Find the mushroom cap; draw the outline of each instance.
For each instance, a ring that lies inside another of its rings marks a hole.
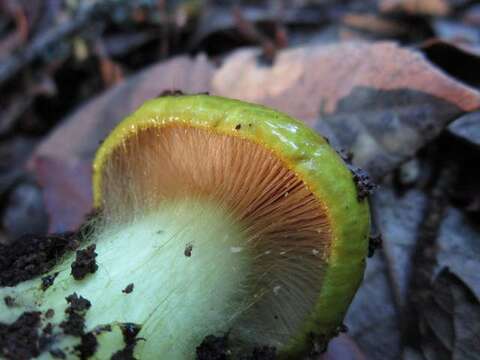
[[[105,179],[110,164],[120,150],[126,148],[131,139],[139,138],[140,134],[149,133],[150,141],[160,134],[157,141],[165,141],[162,137],[181,129],[192,136],[201,137],[196,146],[204,143],[228,139],[236,143],[241,142],[241,146],[251,147],[269,154],[302,184],[304,189],[315,201],[315,209],[321,212],[321,220],[326,228],[318,235],[319,241],[328,242],[327,246],[321,247],[322,276],[318,281],[318,292],[310,313],[302,323],[300,330],[293,334],[280,352],[290,357],[305,353],[307,346],[316,338],[324,339],[325,343],[335,334],[363,277],[367,252],[370,223],[368,201],[359,199],[352,174],[342,159],[324,138],[301,122],[285,114],[262,106],[216,96],[200,95],[160,96],[146,102],[136,111],[121,122],[105,140],[98,150],[93,165],[93,185],[94,207],[113,206],[108,198],[109,187]]]

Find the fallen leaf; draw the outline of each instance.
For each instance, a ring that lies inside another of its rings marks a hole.
[[[420,15],[443,16],[447,15],[451,10],[448,0],[380,0],[379,5],[380,10],[384,12],[403,12],[412,15]]]
[[[29,181],[24,181],[17,185],[9,193],[5,200],[5,207],[2,212],[1,227],[10,240],[14,240],[26,234],[33,234],[44,235],[47,231],[47,215],[44,207],[42,191],[37,185]]]
[[[452,77],[466,84],[478,89],[480,85],[480,75],[476,70],[480,65],[480,52],[471,47],[466,44],[462,43],[436,39],[432,39],[424,43],[420,47],[420,49],[427,59],[447,73]]]
[[[449,41],[454,43],[463,44],[474,44],[478,41],[479,37],[477,29],[475,26],[468,25],[462,22],[457,21],[453,20],[448,20],[440,18],[432,20],[432,26],[435,33],[437,37],[445,41]]]
[[[349,329],[349,333],[359,345],[361,349],[367,353],[369,358],[376,359],[392,360],[400,358],[401,350],[400,335],[400,329],[398,319],[399,314],[394,305],[394,300],[389,285],[388,272],[385,261],[377,254],[367,262],[367,267],[364,280],[353,301],[346,316],[345,322]]]
[[[464,112],[480,108],[480,93],[450,77],[425,59],[421,53],[387,42],[369,44],[356,42],[332,45],[291,49],[280,52],[271,68],[258,63],[259,50],[253,49],[239,50],[229,57],[215,74],[212,83],[213,93],[263,104],[276,108],[302,119],[328,137],[334,145],[350,149],[354,154],[354,162],[365,169],[375,178],[380,178],[411,156],[422,146],[436,136],[446,125]]]
[[[397,20],[382,17],[378,14],[349,13],[342,18],[342,24],[355,29],[372,33],[378,36],[389,37],[393,38],[408,35],[408,29],[402,23]]]
[[[23,167],[24,164],[28,159],[37,142],[31,138],[16,136],[18,137],[13,137],[1,143],[0,148],[0,196],[3,196],[6,191],[21,177],[24,172]]]
[[[420,147],[433,138],[451,121],[464,112],[472,111],[480,107],[480,93],[450,77],[427,61],[421,53],[386,42],[372,44],[362,43],[350,43],[289,49],[279,52],[272,67],[261,65],[257,60],[260,50],[248,49],[238,51],[225,60],[223,66],[216,71],[206,58],[201,56],[193,60],[182,57],[152,66],[115,87],[77,111],[40,146],[35,156],[91,159],[99,143],[120,120],[147,99],[154,97],[166,89],[180,89],[188,93],[210,91],[217,94],[272,106],[304,120],[328,137],[334,145],[350,149],[354,154],[354,162],[368,170],[375,178],[379,178],[413,155]]]
[[[91,212],[92,206],[91,183],[91,162],[75,158],[65,159],[43,156],[45,157],[36,157],[30,165],[31,169],[35,174],[38,182],[43,187],[43,196],[46,210],[49,216],[49,224],[48,231],[51,233],[59,233],[77,229],[83,222],[87,213]]]
[[[454,274],[461,279],[464,284],[469,287],[471,292],[480,300],[480,226],[469,219],[467,216],[457,209],[453,208],[449,208],[442,223],[437,241],[438,251],[437,259],[438,263],[437,268],[437,272],[444,268],[449,268],[450,272]]]
[[[420,326],[422,336],[421,341],[422,350],[427,359],[477,359],[480,352],[480,302],[462,280],[445,267],[439,274],[433,283],[429,299],[421,313]]]
[[[326,353],[320,356],[320,360],[366,360],[366,357],[359,348],[357,344],[346,334],[341,334],[334,338],[329,342]]]
[[[411,267],[411,259],[415,246],[418,228],[425,206],[426,196],[418,190],[410,190],[402,196],[396,194],[393,189],[385,185],[374,195],[372,202],[373,212],[383,239],[382,249],[367,261],[367,268],[364,281],[356,295],[347,315],[346,323],[350,330],[349,334],[356,340],[361,348],[373,359],[397,359],[401,357],[401,311],[406,302],[407,291]]]
[[[480,112],[474,112],[465,115],[456,120],[448,126],[448,130],[454,135],[466,141],[475,146],[480,147]]]

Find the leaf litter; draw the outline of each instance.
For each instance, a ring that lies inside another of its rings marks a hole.
[[[283,29],[277,22],[276,12],[267,8],[245,9],[236,20],[233,13],[219,7],[215,13],[219,26],[210,26],[200,12],[201,30],[187,44],[197,55],[171,57],[164,61],[151,60],[140,72],[127,71],[140,68],[127,54],[144,51],[156,36],[147,29],[127,36],[135,41],[118,51],[120,40],[108,35],[98,49],[89,52],[98,56],[103,93],[89,99],[66,117],[63,108],[54,117],[63,119],[33,152],[26,171],[34,174],[41,185],[51,231],[75,230],[91,210],[90,163],[98,144],[120,119],[146,100],[164,91],[181,90],[186,93],[205,92],[247,100],[275,107],[301,119],[327,137],[333,145],[353,153],[353,165],[363,167],[381,185],[372,199],[372,209],[377,227],[383,238],[383,245],[368,262],[365,280],[346,318],[349,332],[332,341],[325,359],[355,358],[394,359],[475,358],[480,351],[478,336],[480,280],[480,231],[478,224],[480,209],[478,127],[478,113],[480,106],[479,79],[474,70],[479,68],[478,50],[480,41],[471,35],[471,27],[479,23],[478,10],[468,2],[439,0],[420,2],[405,0],[388,1],[339,4],[328,2],[308,8],[286,8]],[[5,132],[39,130],[38,121],[43,115],[23,107],[4,124]],[[60,86],[60,92],[30,92],[29,104],[47,104],[65,89]],[[18,168],[8,164],[3,192],[9,192],[22,174]],[[269,64],[261,60],[266,44],[277,46]],[[236,31],[245,43],[229,44],[226,33]],[[144,15],[133,20],[151,26],[153,20]],[[281,50],[288,38],[298,46]],[[240,45],[257,45],[264,49],[239,48]],[[412,278],[421,277],[422,292]],[[66,208],[64,198],[75,199]],[[438,178],[448,178],[439,188]]]

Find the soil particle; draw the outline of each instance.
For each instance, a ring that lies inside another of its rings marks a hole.
[[[225,360],[229,358],[230,352],[228,348],[228,335],[223,336],[219,337],[212,335],[208,335],[196,349],[196,360]]]
[[[276,347],[263,346],[261,347],[255,347],[253,350],[252,355],[247,359],[250,360],[275,360],[276,358]]]
[[[58,349],[53,349],[51,350],[50,351],[50,355],[54,358],[62,359],[66,359],[66,355],[62,350]]]
[[[368,251],[368,257],[372,257],[377,249],[380,249],[382,246],[382,239],[381,234],[377,234],[377,235],[370,236],[369,240]]]
[[[110,332],[112,330],[111,325],[110,325],[106,324],[108,325],[104,325],[98,326],[96,327],[93,332],[97,335],[102,333],[105,332]]]
[[[126,294],[130,294],[133,290],[134,289],[134,285],[135,284],[131,283],[129,284],[125,287],[126,288],[121,291]]]
[[[158,97],[171,96],[179,96],[186,95],[180,90],[176,89],[173,89],[169,90],[165,90],[161,92],[158,96]]]
[[[80,280],[84,278],[87,274],[91,273],[95,273],[98,268],[98,266],[95,259],[96,259],[97,253],[95,252],[96,246],[94,243],[85,249],[76,251],[76,257],[75,261],[71,265],[71,273],[75,280]]]
[[[11,244],[5,245],[0,244],[0,286],[14,286],[23,281],[29,280],[50,270],[64,253],[72,248],[78,242],[74,242],[73,233],[66,233],[61,235],[41,236],[26,235]]]
[[[191,257],[193,248],[193,245],[191,244],[187,244],[184,251],[184,255],[187,257]]]
[[[53,331],[53,325],[50,323],[48,323],[44,328],[43,330],[42,330],[44,334],[49,335],[51,335]]]
[[[136,334],[137,335],[141,328],[139,325],[132,323],[123,323],[122,326],[122,330],[125,346],[123,349],[115,353],[111,358],[111,360],[135,360],[135,357],[133,356],[134,350],[136,343],[140,340],[145,340],[141,338],[136,338]]]
[[[308,355],[311,357],[315,357],[323,353],[327,350],[327,337],[324,335],[319,335],[312,332],[308,333],[309,353]]]
[[[339,148],[341,149],[336,150],[337,152],[345,163],[348,165],[352,165],[353,157],[354,156],[352,152],[347,150],[343,148]],[[328,143],[330,142],[328,141],[327,141]]]
[[[45,317],[48,319],[52,318],[53,317],[55,313],[53,309],[48,309],[45,313]]]
[[[41,351],[40,348],[40,342],[39,329],[41,322],[40,312],[24,312],[13,324],[6,324],[0,323],[0,355],[6,359],[19,360],[30,359],[39,355]]]
[[[59,274],[57,271],[56,273],[48,275],[45,276],[41,278],[42,283],[41,285],[41,289],[44,291],[48,289],[49,287],[53,285],[55,279],[58,275]]]
[[[79,356],[81,360],[87,359],[95,354],[98,344],[95,334],[91,332],[90,332],[83,335],[82,335],[80,344],[74,347],[74,351],[78,353]]]
[[[349,330],[348,326],[344,324],[342,324],[338,327],[337,331],[338,329],[338,333],[347,333]]]
[[[15,306],[15,299],[13,297],[9,296],[5,296],[4,299],[4,301],[7,307],[11,307]]]
[[[375,191],[377,187],[375,183],[371,180],[367,172],[360,168],[353,165],[349,165],[350,170],[353,175],[353,179],[356,185],[357,191],[357,195],[360,202],[369,196]]]
[[[63,330],[65,334],[76,336],[80,336],[84,335],[85,319],[85,315],[91,304],[88,300],[74,293],[66,298],[67,301],[70,305],[66,308],[65,313],[69,315],[66,320],[61,323],[60,326]]]

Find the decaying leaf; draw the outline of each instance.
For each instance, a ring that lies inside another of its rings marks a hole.
[[[480,352],[480,303],[478,299],[464,283],[461,279],[445,268],[438,275],[433,284],[428,301],[422,310],[420,323],[421,335],[421,345],[424,356],[428,359],[477,359]]]
[[[448,267],[452,273],[459,277],[476,297],[480,302],[480,226],[474,222],[457,209],[453,208],[449,208],[441,227],[437,241],[438,247],[438,254],[437,259],[438,263],[437,272],[446,267]]]
[[[346,322],[350,329],[350,333],[363,349],[368,349],[368,354],[375,359],[399,359],[401,353],[400,332],[402,319],[401,311],[406,302],[407,289],[411,270],[411,259],[415,246],[418,228],[424,210],[426,197],[423,193],[417,190],[410,191],[401,196],[395,193],[394,189],[384,186],[373,197],[373,211],[383,238],[382,250],[377,252],[367,263],[367,269],[364,282],[356,296],[348,314]]]
[[[334,145],[349,149],[354,153],[354,162],[368,170],[375,178],[379,178],[414,154],[420,147],[433,138],[451,121],[464,112],[472,111],[480,107],[480,93],[450,77],[427,61],[421,53],[386,42],[372,44],[362,43],[345,43],[327,46],[314,46],[281,51],[271,67],[258,62],[259,50],[248,49],[239,51],[227,58],[222,66],[216,71],[208,60],[201,56],[193,60],[181,57],[151,67],[114,88],[77,111],[40,146],[35,156],[91,159],[98,144],[117,122],[145,100],[157,95],[166,89],[180,89],[188,93],[209,91],[215,94],[242,99],[278,108],[305,121],[326,135]]]
[[[349,328],[349,333],[357,342],[361,349],[368,350],[368,355],[373,359],[380,359],[391,360],[398,359],[401,353],[400,330],[398,319],[399,314],[394,305],[394,298],[389,286],[388,271],[385,261],[378,254],[368,260],[365,279],[356,295],[347,315],[345,322]]]
[[[85,219],[86,214],[91,210],[92,206],[91,183],[91,162],[77,158],[63,159],[60,157],[36,157],[32,164],[39,183],[42,186],[45,205],[47,211],[49,215],[49,233],[55,233],[64,232],[76,229],[80,226]]]
[[[451,123],[448,128],[449,131],[456,136],[472,144],[473,145],[480,146],[480,112],[474,112],[465,115]]]
[[[447,14],[451,11],[451,8],[448,0],[380,0],[380,10],[384,12],[404,12],[408,14],[415,15],[432,15],[443,16]]]
[[[450,77],[427,61],[421,53],[400,47],[393,43],[383,42],[374,44],[352,43],[291,49],[279,53],[272,67],[266,67],[258,62],[258,50],[241,50],[233,54],[215,74],[212,85],[213,93],[265,104],[282,110],[304,120],[326,135],[335,145],[350,149],[354,154],[354,162],[368,170],[373,177],[379,178],[413,155],[420,147],[433,138],[451,121],[464,112],[477,109],[480,105],[480,93]]]

